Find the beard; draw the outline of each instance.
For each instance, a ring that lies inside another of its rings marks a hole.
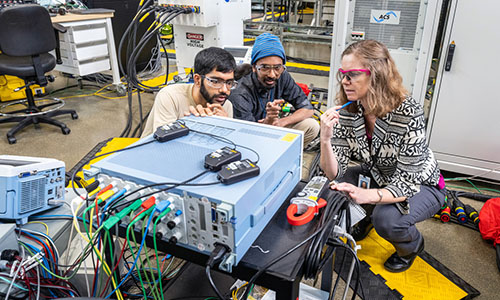
[[[265,76],[264,76],[260,78],[261,85],[262,84],[266,89],[270,89],[274,88],[279,78],[272,78]]]
[[[215,98],[221,97],[223,96],[227,101],[227,99],[229,95],[225,93],[210,95],[206,88],[204,84],[204,82],[202,79],[201,83],[200,92],[202,96],[203,96],[207,103],[212,104],[213,104]]]

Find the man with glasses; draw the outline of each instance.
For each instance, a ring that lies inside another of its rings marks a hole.
[[[144,129],[141,138],[146,136],[152,134],[157,127],[170,123],[187,115],[192,114],[196,116],[200,116],[215,115],[233,118],[233,108],[230,101],[226,101],[232,89],[236,87],[237,83],[234,79],[234,72],[236,65],[234,58],[228,51],[215,47],[210,47],[199,52],[195,58],[194,67],[193,84],[171,84],[161,89],[157,95]]]
[[[285,64],[286,60],[284,49],[278,37],[268,33],[263,33],[256,38],[252,51],[252,72],[239,80],[239,84],[229,98],[233,105],[235,118],[283,127],[293,128],[304,132],[304,147],[319,134],[319,124],[312,118],[313,108],[303,91],[295,82],[291,76],[286,70]],[[285,117],[279,117],[285,100],[295,108],[295,112]]]

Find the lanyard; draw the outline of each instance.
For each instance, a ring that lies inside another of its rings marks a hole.
[[[262,110],[262,115],[263,115],[261,119],[265,118],[267,113],[266,109],[265,108],[266,103],[270,102],[274,100],[274,92],[275,88],[274,88],[269,92],[269,96],[267,100],[268,101],[264,101],[260,96],[258,96],[259,104]]]

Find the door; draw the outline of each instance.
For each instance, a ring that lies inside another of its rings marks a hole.
[[[430,146],[436,155],[442,169],[473,175],[491,178],[500,179],[500,98],[498,90],[500,86],[500,49],[498,17],[496,12],[500,12],[500,1],[496,0],[475,1],[459,0],[452,2],[442,53],[436,90],[432,105],[428,127]],[[449,46],[454,41],[455,48],[452,60],[448,59],[451,64],[449,71],[445,70]]]

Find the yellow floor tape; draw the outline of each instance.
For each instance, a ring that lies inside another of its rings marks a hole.
[[[394,246],[379,236],[374,229],[366,238],[359,242],[362,248],[358,253],[359,259],[364,261],[369,264],[372,272],[383,277],[386,281],[386,284],[389,288],[397,290],[402,295],[404,299],[434,299],[438,300],[447,299],[461,299],[469,295],[418,256],[411,268],[404,272],[400,273],[392,273],[385,270],[383,264],[388,257],[395,251]]]
[[[299,63],[291,62],[287,62],[286,65],[288,67],[292,67],[302,69],[307,69],[314,70],[330,72],[330,67],[328,66],[317,65],[311,64]],[[167,49],[167,53],[174,54],[176,53],[174,49]],[[245,42],[255,40],[253,37],[253,39],[249,38],[245,38]],[[160,49],[161,52],[164,52],[164,49]]]
[[[165,81],[165,75],[160,75],[160,76],[144,81],[140,82],[143,84],[147,86],[156,87],[160,87],[164,85]],[[178,71],[173,72],[169,73],[168,81],[171,81],[175,75],[178,75]],[[189,74],[191,71],[191,69],[189,68],[185,68],[185,74]]]

